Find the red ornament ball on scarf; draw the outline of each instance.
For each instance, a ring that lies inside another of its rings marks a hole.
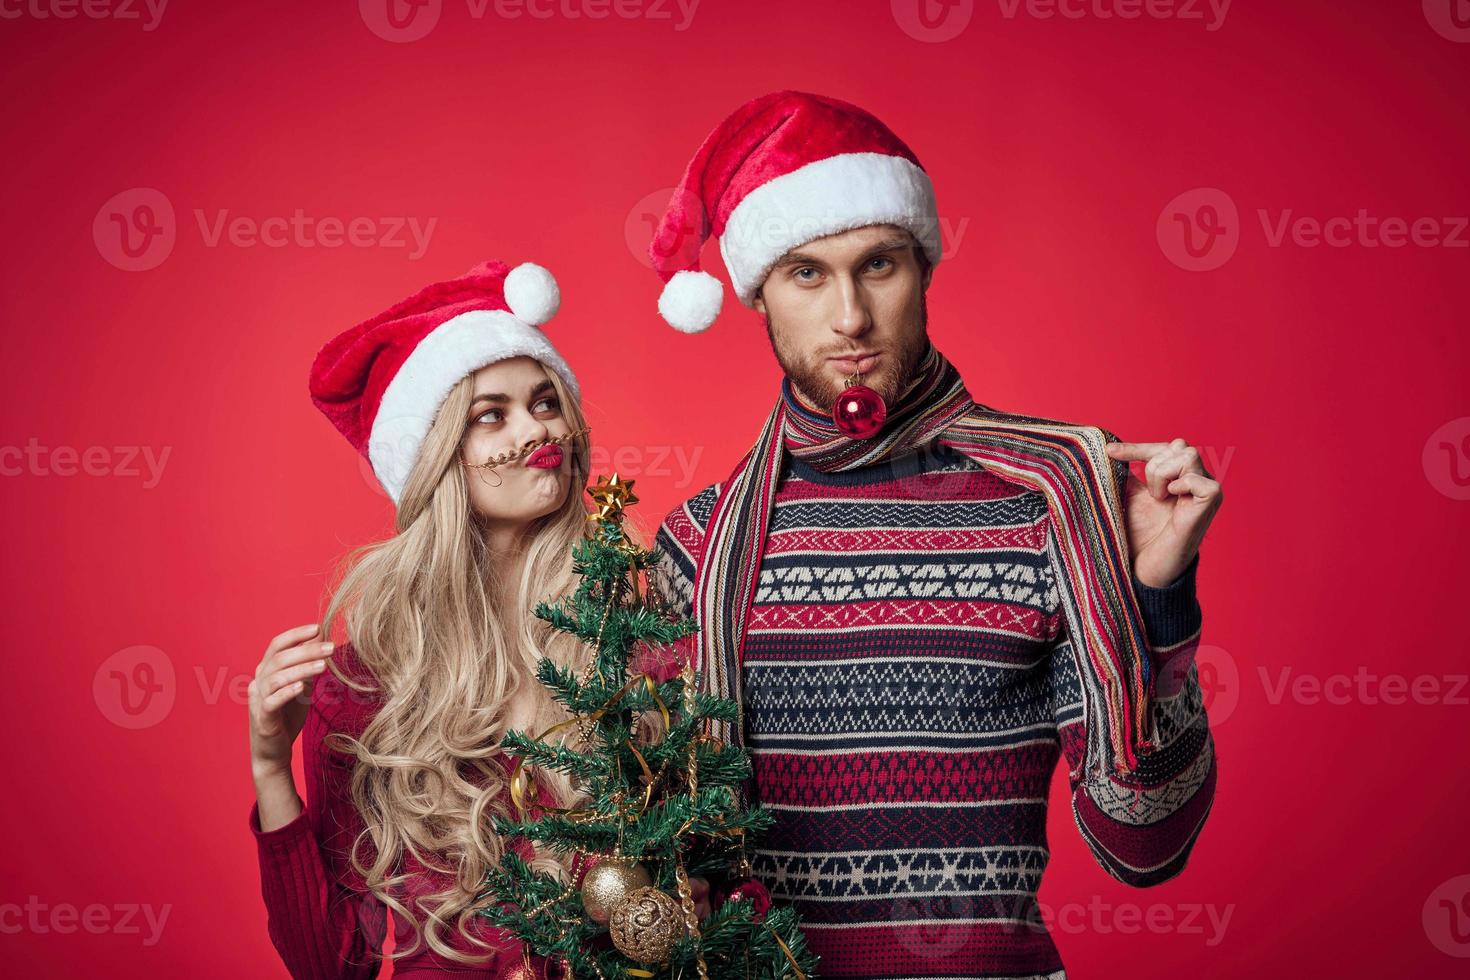
[[[886,419],[887,409],[882,397],[875,390],[863,385],[854,385],[845,389],[839,394],[833,409],[833,420],[837,428],[843,435],[856,439],[866,439],[880,431]]]

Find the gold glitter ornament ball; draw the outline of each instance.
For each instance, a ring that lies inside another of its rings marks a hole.
[[[682,914],[678,903],[666,893],[653,887],[644,887],[636,890],[612,910],[609,926],[611,940],[618,951],[638,963],[647,964],[659,963],[667,959],[682,929]]]
[[[633,859],[618,857],[604,857],[588,871],[584,879],[581,894],[583,904],[589,918],[600,925],[607,925],[613,909],[636,890],[651,885],[651,879],[647,870]]]

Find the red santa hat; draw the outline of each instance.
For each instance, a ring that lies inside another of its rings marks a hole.
[[[737,109],[710,133],[689,164],[655,232],[649,251],[655,270],[665,283],[658,305],[663,318],[681,332],[696,333],[708,328],[718,315],[724,293],[719,279],[699,270],[699,253],[707,237],[715,235],[737,298],[748,307],[776,261],[788,251],[818,238],[867,225],[891,224],[910,230],[934,265],[940,260],[939,228],[932,185],[914,153],[880,121],[861,108],[832,98],[785,90],[755,99]]]
[[[500,262],[487,260],[455,279],[434,283],[383,312],[343,332],[321,348],[312,365],[309,384],[312,401],[372,465],[373,471],[396,505],[440,407],[454,386],[469,374],[491,363],[521,355],[533,357],[562,378],[573,398],[580,399],[579,385],[569,366],[538,327],[553,318],[561,302],[558,286],[548,269],[526,262],[512,269]]]

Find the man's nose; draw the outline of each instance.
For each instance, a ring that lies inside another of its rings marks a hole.
[[[834,332],[850,337],[860,337],[872,327],[872,321],[865,296],[850,277],[839,281],[838,298],[839,305],[833,325]]]

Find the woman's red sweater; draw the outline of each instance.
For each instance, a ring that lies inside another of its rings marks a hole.
[[[299,980],[361,980],[379,975],[388,918],[386,907],[368,889],[347,858],[352,842],[365,826],[349,792],[354,757],[334,750],[323,742],[332,731],[359,736],[378,709],[379,703],[347,687],[329,670],[317,679],[301,737],[306,788],[304,811],[287,824],[266,832],[260,828],[258,804],[252,804],[248,823],[256,841],[270,938],[291,975]],[[493,954],[478,950],[456,930],[446,930],[451,947],[484,958],[476,964],[459,963],[436,954],[421,942],[419,952],[394,961],[392,976],[409,979],[452,973],[462,978],[497,978],[515,973],[523,964],[520,942],[477,917],[474,934],[493,947]],[[445,887],[450,877],[407,856],[403,867],[412,876],[405,890],[408,897],[433,893]],[[370,677],[349,644],[340,644],[332,658],[349,677]],[[414,938],[409,924],[394,915],[396,948],[405,948]],[[530,845],[519,839],[508,846],[528,859]],[[545,966],[533,957],[539,972]]]

